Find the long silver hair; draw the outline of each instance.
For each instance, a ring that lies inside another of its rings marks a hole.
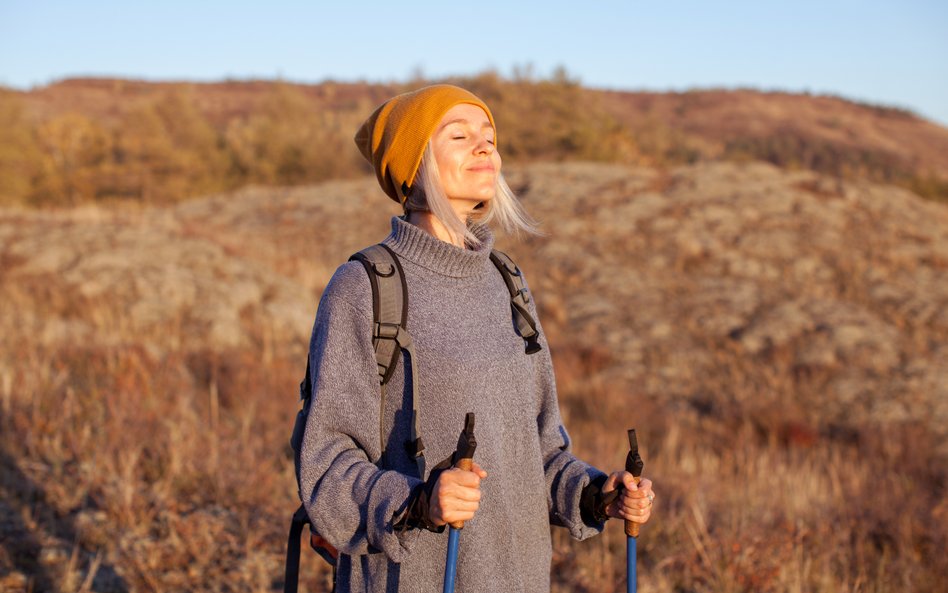
[[[428,211],[439,220],[455,241],[462,238],[465,245],[476,248],[482,242],[475,232],[478,226],[498,227],[506,233],[516,235],[523,233],[534,235],[540,234],[535,220],[530,217],[504,179],[502,174],[498,172],[494,197],[482,207],[477,208],[468,221],[461,220],[451,206],[442,184],[430,142],[426,148],[412,189],[408,194],[405,204],[406,213],[413,211]]]

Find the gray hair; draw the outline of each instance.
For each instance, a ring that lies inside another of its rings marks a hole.
[[[505,181],[502,174],[498,172],[494,197],[486,203],[486,207],[476,210],[470,220],[462,221],[451,206],[448,198],[444,191],[430,142],[426,148],[412,188],[408,195],[404,206],[406,211],[428,211],[443,224],[453,239],[463,238],[465,244],[472,247],[480,246],[481,242],[473,230],[478,226],[495,225],[508,234],[518,235],[522,233],[540,235],[536,221],[529,216],[522,206],[519,200]]]

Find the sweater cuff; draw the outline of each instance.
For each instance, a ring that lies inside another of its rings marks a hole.
[[[430,521],[429,505],[431,496],[431,487],[426,483],[420,485],[413,490],[407,504],[407,508],[400,519],[396,520],[392,529],[400,536],[410,529],[424,529],[437,533],[444,532],[444,526],[438,526]]]
[[[610,518],[605,511],[606,507],[615,497],[614,491],[605,496],[612,496],[606,501],[602,493],[602,488],[608,477],[605,475],[599,475],[591,480],[583,489],[580,498],[580,511],[583,522],[590,527],[599,528]]]
[[[404,514],[410,501],[412,492],[421,484],[418,479],[393,471],[383,471],[373,486],[368,499],[369,515],[367,519],[367,538],[370,546],[385,553],[392,561],[398,563],[402,561],[410,551],[408,543],[414,538],[399,538],[393,527],[394,518]]]
[[[447,458],[432,469],[426,481],[413,489],[408,501],[405,513],[394,523],[393,528],[400,536],[410,529],[424,529],[437,533],[443,533],[445,525],[438,526],[430,521],[430,503],[435,485],[442,472],[452,467],[452,458]]]

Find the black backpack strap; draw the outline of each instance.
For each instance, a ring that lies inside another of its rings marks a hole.
[[[284,587],[284,593],[297,593],[301,555],[301,537],[304,525],[310,525],[310,545],[333,569],[333,591],[335,591],[335,580],[338,551],[329,544],[314,531],[305,507],[302,503],[292,517],[287,546],[287,554],[285,566]]]
[[[529,311],[528,305],[530,301],[530,296],[521,272],[518,267],[509,256],[499,250],[491,250],[490,259],[500,272],[509,291],[513,316],[518,332],[525,342],[525,353],[534,354],[542,349],[539,341],[539,335],[536,322]]]
[[[312,381],[309,357],[307,354],[307,365],[304,379],[300,382],[300,399],[302,403],[296,417],[292,434],[290,440],[290,445],[294,455],[294,463],[299,496],[302,501],[303,495],[300,489],[301,463],[301,454],[302,446],[310,404],[310,400],[312,392]]]
[[[387,247],[380,245],[373,245],[351,256],[349,261],[359,261],[365,268],[371,283],[373,306],[373,344],[375,348],[380,381],[383,385],[388,382],[395,368],[399,349],[395,338],[400,328],[404,328],[407,323],[407,289],[399,262]]]
[[[412,396],[412,419],[410,439],[406,446],[410,455],[415,459],[421,480],[425,478],[424,445],[417,428],[419,416],[418,409],[419,399],[418,390],[419,378],[413,340],[407,328],[408,294],[404,274],[397,256],[385,245],[379,244],[363,249],[349,259],[361,262],[368,274],[372,288],[373,302],[373,345],[375,349],[384,407],[385,387],[393,374],[401,349],[408,353],[411,370]],[[381,452],[385,455],[385,436],[380,425]]]
[[[300,505],[292,518],[287,547],[287,554],[285,567],[284,586],[284,593],[297,593],[299,574],[301,547],[301,537],[304,525],[310,522],[304,506]]]

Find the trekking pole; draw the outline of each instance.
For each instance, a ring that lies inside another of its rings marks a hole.
[[[637,587],[637,541],[640,525],[632,521],[626,520],[624,524],[624,529],[627,536],[627,593],[636,593]],[[636,485],[640,483],[644,463],[639,454],[635,430],[631,428],[628,433],[630,448],[626,461],[625,470],[632,474]]]
[[[476,446],[476,441],[474,435],[474,427],[475,417],[473,412],[467,412],[465,419],[465,426],[460,435],[455,456],[456,460],[455,467],[468,471],[472,471],[473,456]],[[443,593],[453,593],[454,589],[457,565],[458,553],[459,534],[464,525],[464,521],[457,521],[450,524],[445,573],[443,588]]]

